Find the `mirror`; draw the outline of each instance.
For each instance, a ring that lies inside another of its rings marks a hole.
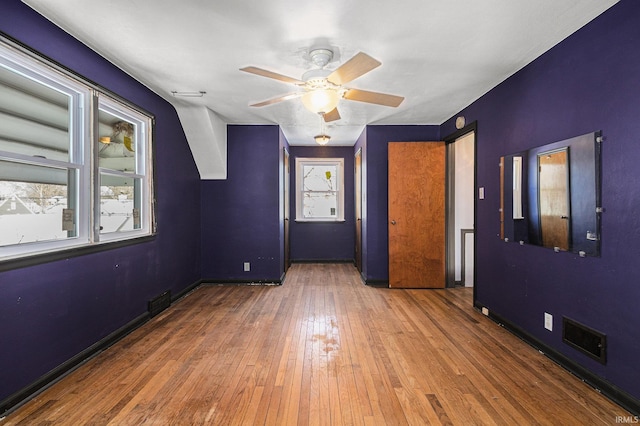
[[[568,251],[578,253],[582,256],[600,256],[601,176],[601,132],[595,132],[530,149],[526,151],[500,157],[500,237],[504,240],[547,247],[559,251]]]

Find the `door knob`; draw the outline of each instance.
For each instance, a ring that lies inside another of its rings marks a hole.
[[[391,220],[391,222],[389,222],[393,225],[396,225],[396,221],[395,220]]]

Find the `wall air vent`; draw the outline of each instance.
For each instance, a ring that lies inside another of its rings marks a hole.
[[[171,294],[170,290],[168,290],[153,299],[148,301],[148,310],[151,317],[156,315],[171,305]]]
[[[603,364],[606,364],[606,335],[568,318],[563,317],[563,329],[562,333],[563,341],[569,345],[587,355]]]

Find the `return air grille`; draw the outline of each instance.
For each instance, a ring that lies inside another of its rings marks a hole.
[[[606,364],[606,335],[577,322],[563,316],[563,342],[564,342],[603,364]]]
[[[171,305],[171,292],[168,290],[153,299],[148,301],[148,310],[151,317],[156,315]]]

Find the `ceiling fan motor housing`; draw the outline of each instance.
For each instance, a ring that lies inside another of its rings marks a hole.
[[[305,86],[309,89],[325,88],[332,85],[327,79],[331,72],[331,71],[323,69],[313,69],[304,73],[301,79],[305,82]]]
[[[331,50],[323,48],[319,48],[317,49],[311,50],[309,54],[313,63],[320,68],[322,68],[330,62],[333,57],[333,53]]]

